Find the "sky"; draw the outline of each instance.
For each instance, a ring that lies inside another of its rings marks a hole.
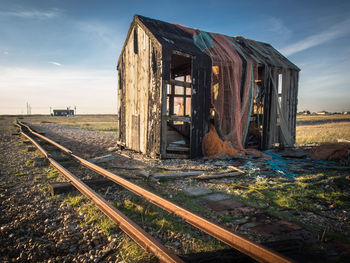
[[[0,0],[0,114],[27,114],[26,103],[31,104],[31,114],[50,114],[50,108],[63,108],[76,106],[78,114],[117,113],[117,75],[116,64],[134,14],[138,14],[207,31],[248,38],[269,43],[278,50],[301,69],[299,82],[298,111],[306,110],[315,111],[350,111],[350,1],[327,0],[309,1],[288,0],[264,1],[259,0],[229,1],[212,0],[190,1],[166,1],[108,0]]]

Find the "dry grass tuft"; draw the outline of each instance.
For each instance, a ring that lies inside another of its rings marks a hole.
[[[320,116],[298,116],[297,120],[298,124],[296,131],[296,142],[298,145],[303,144],[324,143],[327,142],[337,142],[338,139],[345,139],[350,140],[350,116],[344,115],[330,115]]]

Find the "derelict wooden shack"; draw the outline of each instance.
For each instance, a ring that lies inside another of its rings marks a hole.
[[[296,118],[299,68],[293,64],[270,45],[241,37],[231,37],[220,34],[206,32],[141,16],[135,15],[118,61],[118,93],[119,139],[128,148],[147,154],[164,158],[185,157],[195,158],[202,155],[202,141],[212,122],[221,139],[232,143],[233,147],[241,150],[245,148],[267,149],[276,146],[293,146],[295,142]]]

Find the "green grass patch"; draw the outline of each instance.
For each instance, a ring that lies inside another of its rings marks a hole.
[[[239,218],[237,217],[236,217],[229,215],[223,215],[220,219],[222,223],[230,223]]]
[[[34,166],[34,161],[32,160],[27,160],[25,163],[26,166],[30,167]]]
[[[22,149],[18,151],[19,154],[23,154],[28,152],[27,148],[23,149]]]
[[[117,229],[117,225],[103,214],[97,207],[94,203],[90,201],[86,202],[86,198],[82,195],[83,199],[75,199],[67,202],[70,202],[74,204],[76,202],[80,202],[81,206],[82,206],[80,210],[86,214],[85,218],[86,222],[91,222],[97,225],[105,234],[109,235],[114,231]]]
[[[49,169],[47,178],[48,180],[52,180],[55,181],[60,175],[60,174],[57,170],[53,169]]]
[[[71,206],[76,207],[80,205],[87,200],[84,195],[78,194],[67,194],[69,195],[65,198],[64,203],[66,203],[70,205]]]
[[[49,187],[47,186],[43,186],[40,190],[45,193],[49,191]]]
[[[154,254],[149,252],[147,252],[144,250],[127,236],[125,235],[122,241],[122,245],[119,250],[118,253],[123,256],[121,257],[124,259],[123,262],[158,262],[158,261]]]
[[[205,238],[194,229],[176,216],[173,215],[137,196],[136,196],[121,202],[114,203],[119,210],[120,210],[139,225],[153,229],[156,233],[161,233],[169,231],[176,233],[188,234],[192,237],[198,239],[198,243],[195,247],[196,250],[191,252],[219,250],[227,247],[219,241],[207,237]],[[190,206],[192,211],[198,213],[200,210],[203,213],[209,210],[203,208],[195,201],[181,193],[175,195],[174,199],[178,202],[180,200],[185,201],[180,205],[187,208]]]
[[[25,176],[26,174],[22,172],[20,172],[13,175],[17,177]]]
[[[174,195],[173,201],[179,204],[183,207],[195,213],[211,215],[208,209],[199,204],[196,198],[188,196],[182,192],[179,192]]]

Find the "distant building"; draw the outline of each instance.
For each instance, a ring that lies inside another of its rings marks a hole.
[[[53,112],[53,116],[74,116],[75,112],[74,114],[74,110],[68,109],[54,109]]]
[[[350,114],[349,111],[344,111],[343,114],[346,115]]]
[[[319,115],[325,115],[330,114],[326,111],[320,111],[315,114]]]

